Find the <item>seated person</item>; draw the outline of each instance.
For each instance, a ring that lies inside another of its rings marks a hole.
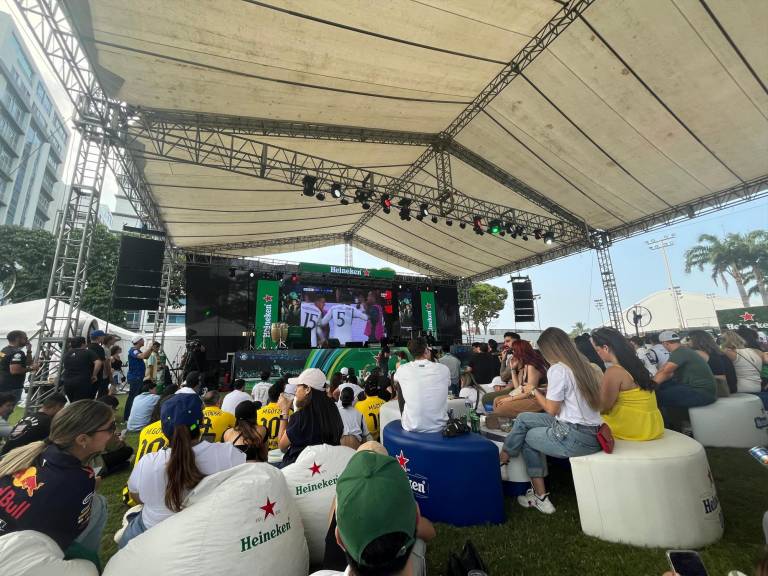
[[[51,423],[53,418],[67,403],[66,397],[62,394],[55,393],[49,396],[44,400],[41,407],[35,414],[24,417],[13,427],[7,440],[0,452],[1,456],[14,449],[28,444],[32,442],[44,440],[49,436]]]
[[[140,394],[134,398],[132,408],[127,423],[127,428],[129,432],[135,432],[139,431],[149,423],[152,412],[160,397],[157,393],[157,385],[155,381],[150,379],[145,379],[143,383],[142,390]]]
[[[356,449],[364,442],[371,439],[364,416],[354,407],[355,402],[354,391],[349,387],[342,389],[339,400],[336,405],[343,424],[343,432],[340,441],[341,445]]]
[[[441,432],[447,422],[447,406],[450,383],[450,372],[447,366],[431,361],[431,351],[423,337],[409,340],[408,349],[415,361],[400,365],[394,376],[404,403],[401,425],[404,430],[415,432]]]
[[[106,499],[95,493],[96,478],[92,468],[87,464],[93,456],[104,451],[116,428],[112,409],[104,403],[93,400],[82,400],[71,403],[58,412],[51,422],[50,435],[46,441],[36,441],[11,450],[0,461],[0,491],[4,505],[0,506],[0,525],[5,533],[33,529],[51,537],[65,553],[71,545],[76,544],[96,559],[106,518]]]
[[[317,368],[310,368],[303,371],[298,377],[290,378],[284,392],[277,403],[281,409],[281,414],[278,435],[278,446],[284,454],[282,466],[293,463],[307,446],[320,444],[339,445],[343,430],[343,424],[336,406],[326,393],[325,389],[326,381],[325,374]],[[294,395],[296,403],[297,411],[291,415],[290,411]]]
[[[233,388],[231,392],[227,393],[224,397],[221,407],[223,411],[234,415],[237,407],[242,402],[251,401],[252,397],[248,393],[244,392],[245,380],[240,378],[234,380],[233,384]]]
[[[483,385],[491,383],[495,377],[499,375],[501,367],[500,360],[498,356],[491,353],[488,344],[481,342],[478,346],[478,352],[474,352],[470,357],[468,365],[469,369],[473,374],[477,383]]]
[[[694,330],[689,333],[689,347],[697,352],[708,364],[716,380],[718,397],[726,397],[730,395],[732,386],[736,391],[735,374],[732,364],[728,357],[719,349],[715,340],[710,333],[703,330]],[[729,377],[733,382],[729,383]]]
[[[542,408],[535,398],[528,396],[522,391],[540,388],[546,393],[547,371],[549,365],[538,352],[534,350],[528,341],[518,340],[511,343],[512,356],[509,361],[510,368],[512,372],[512,390],[504,396],[498,397],[493,402],[493,411],[495,415],[513,418],[524,412],[541,412]]]
[[[12,427],[8,421],[16,406],[16,398],[15,394],[7,393],[0,393],[0,440],[6,439],[11,435]]]
[[[257,416],[256,402],[250,400],[237,405],[235,417],[235,425],[224,433],[223,442],[228,442],[232,444],[239,450],[245,454],[247,461],[266,462],[268,457],[267,431],[265,427],[256,425]]]
[[[203,396],[203,420],[201,426],[201,439],[211,442],[221,442],[226,431],[234,426],[236,418],[235,415],[224,411],[219,407],[220,399],[220,393],[216,390],[209,390]]]
[[[344,382],[344,377],[341,372],[337,372],[332,375],[327,391],[327,394],[334,402],[338,400],[340,395],[340,387]]]
[[[332,517],[326,542],[326,551],[323,566],[326,570],[315,572],[313,576],[335,576],[400,575],[421,576],[426,574],[426,542],[435,537],[435,531],[430,521],[421,516],[407,477],[395,459],[391,458],[379,443],[369,442],[361,446],[337,481],[335,511]]]
[[[594,330],[591,337],[595,349],[599,357],[606,363],[612,363],[603,375],[601,386],[601,412],[603,419],[610,427],[614,438],[626,440],[641,441],[653,440],[662,437],[664,432],[664,423],[656,401],[649,372],[628,340],[614,328],[605,327]]]
[[[717,397],[717,385],[713,374],[706,361],[695,351],[681,345],[680,337],[675,331],[662,331],[657,338],[669,353],[669,358],[652,379],[655,385],[657,401],[667,428],[680,430],[680,410],[687,412],[688,408],[708,405],[714,403]]]
[[[97,475],[103,478],[109,475],[123,470],[129,467],[131,458],[133,454],[133,448],[127,445],[116,431],[108,442],[104,452],[94,459],[94,467],[100,466]],[[108,394],[99,398],[98,401],[110,406],[116,417],[119,404],[119,400],[114,396]]]
[[[278,401],[285,387],[285,382],[281,380],[269,387],[268,393],[268,403],[257,410],[256,422],[267,430],[268,451],[278,449],[278,435],[281,411]]]
[[[481,400],[485,393],[483,388],[476,382],[472,373],[470,372],[463,372],[460,377],[460,384],[461,388],[459,394],[459,398],[464,398],[467,402],[471,403],[472,408],[478,413],[485,414],[485,408]]]
[[[352,388],[355,398],[360,399],[363,392],[364,392],[363,388],[358,385],[358,381],[354,371],[354,369],[344,367],[339,371],[343,379],[338,388],[338,394],[340,395],[345,388]]]
[[[203,403],[197,395],[184,393],[172,396],[161,405],[161,422],[163,433],[169,440],[168,449],[145,454],[133,469],[128,481],[130,496],[135,502],[143,504],[142,510],[128,517],[128,523],[118,544],[121,549],[132,539],[182,509],[185,496],[206,476],[231,468],[245,462],[245,455],[229,443],[211,443],[200,440],[200,427],[203,417]]]
[[[198,394],[198,389],[200,385],[200,373],[197,371],[192,371],[187,374],[182,386],[177,390],[176,390],[175,394]]]
[[[357,402],[355,405],[356,410],[362,414],[365,418],[367,427],[372,437],[377,440],[380,434],[379,425],[379,418],[380,408],[386,401],[379,396],[380,392],[379,383],[380,375],[372,375],[366,380],[365,389],[366,398]]]

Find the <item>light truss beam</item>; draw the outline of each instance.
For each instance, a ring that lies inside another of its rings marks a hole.
[[[308,244],[335,241],[334,243],[340,244],[344,242],[345,238],[345,233],[338,233],[334,234],[323,234],[299,237],[263,239],[263,240],[222,243],[214,243],[181,248],[188,253],[209,253],[222,255],[227,252],[235,252],[240,250],[287,246],[298,244]]]
[[[362,188],[377,192],[392,189],[396,178],[262,142],[213,128],[207,130],[191,127],[148,122],[142,119],[133,124],[126,124],[119,133],[125,147],[131,147],[137,142],[151,147],[149,154],[161,159],[210,167],[298,186],[306,174],[318,178],[317,186],[329,186],[333,182],[340,183],[347,191]],[[529,231],[537,228],[554,231],[557,242],[574,241],[585,237],[585,230],[565,221],[508,207],[460,194],[454,188],[452,215],[454,219],[471,223],[475,215],[487,220],[497,219],[523,226]],[[405,182],[398,180],[396,191],[392,196],[395,200],[408,199],[414,202],[426,202],[433,206],[440,206],[442,195],[437,188],[411,181]]]
[[[560,9],[526,44],[514,57],[483,89],[473,100],[440,134],[440,140],[447,143],[451,141],[480,113],[518,76],[575,20],[591,5],[594,0],[564,0]],[[410,181],[431,162],[435,154],[435,147],[425,150],[401,176],[397,184]],[[377,206],[370,212],[363,215],[350,231],[354,233],[360,229],[373,217],[380,207]],[[389,193],[395,193],[394,187]]]
[[[694,201],[676,206],[660,213],[648,216],[603,232],[610,241],[614,242],[686,221],[692,218],[704,216],[720,210],[762,198],[768,197],[768,174],[700,198]],[[554,249],[524,258],[482,273],[467,277],[466,281],[479,282],[536,266],[581,252],[594,247],[592,241],[581,241],[559,246]]]

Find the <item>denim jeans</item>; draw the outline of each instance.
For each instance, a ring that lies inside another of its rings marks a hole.
[[[118,548],[121,549],[126,546],[129,541],[134,538],[145,532],[147,529],[142,519],[141,510],[128,518],[128,523],[118,543]]]
[[[685,409],[693,407],[705,406],[716,402],[716,396],[704,394],[695,389],[677,383],[673,381],[666,381],[656,389],[657,404],[662,414],[666,428],[674,429],[678,429],[680,420],[685,419],[685,415],[680,415],[681,409]]]
[[[135,397],[140,394],[143,386],[143,380],[128,380],[129,387],[129,391],[125,406],[124,413],[124,419],[127,423],[129,417],[133,402]]]
[[[757,396],[762,400],[763,404],[765,410],[768,411],[768,390],[765,390],[760,392],[750,393]]]
[[[107,503],[106,498],[102,495],[94,493],[92,503],[90,520],[86,527],[74,541],[93,553],[98,554],[100,547],[102,534],[104,530],[107,519]]]
[[[539,478],[544,476],[545,455],[563,458],[592,454],[602,450],[596,436],[598,427],[584,426],[561,421],[546,413],[532,413],[526,412],[519,415],[515,420],[513,428],[504,441],[504,450],[511,456],[516,456],[521,453],[526,464],[528,475],[533,478]]]

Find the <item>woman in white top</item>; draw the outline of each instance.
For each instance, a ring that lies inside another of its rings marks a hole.
[[[246,455],[229,443],[211,443],[200,440],[200,424],[203,418],[203,403],[196,394],[175,394],[163,403],[161,409],[161,424],[164,435],[170,439],[168,447],[157,452],[145,454],[135,466],[128,480],[128,489],[134,501],[143,504],[142,511],[128,517],[128,524],[118,544],[121,549],[132,539],[182,509],[184,500],[188,492],[197,486],[204,477],[236,466],[246,461]]]
[[[459,397],[470,403],[472,408],[479,414],[485,414],[486,412],[484,405],[481,401],[485,392],[482,386],[477,383],[472,373],[470,372],[465,372],[460,375],[460,381],[461,389],[459,393]]]
[[[356,400],[353,388],[347,387],[342,390],[340,396],[337,406],[343,425],[343,433],[339,444],[357,449],[362,443],[372,439],[367,426],[364,415],[354,407]]]
[[[546,490],[543,476],[546,455],[562,458],[591,454],[600,451],[601,447],[597,439],[598,430],[602,422],[599,412],[600,406],[600,380],[603,373],[588,361],[577,349],[566,333],[557,328],[547,328],[539,337],[538,348],[550,366],[547,372],[548,385],[546,395],[537,388],[530,385],[523,386],[523,393],[536,399],[544,412],[540,413],[524,412],[517,417],[513,427],[506,439],[501,454],[501,464],[507,463],[511,457],[522,453],[533,487],[523,496],[517,498],[523,507],[533,507],[546,514],[554,513],[555,509]]]
[[[737,392],[754,394],[760,396],[764,404],[768,410],[768,392],[762,392],[761,373],[765,355],[759,347],[758,333],[746,327],[740,327],[739,333],[728,330],[723,332],[721,336],[721,343],[724,353],[733,363],[737,379]]]

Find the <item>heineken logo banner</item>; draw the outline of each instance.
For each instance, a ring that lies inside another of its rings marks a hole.
[[[263,341],[263,348],[273,348],[278,344],[271,339],[271,324],[278,321],[279,289],[280,285],[279,281],[271,280],[259,280],[257,284],[255,331],[256,346],[261,346]]]
[[[756,330],[763,330],[768,329],[768,306],[756,306],[750,307],[720,310],[716,310],[719,327],[724,330],[734,330],[740,325],[745,325]]]
[[[392,270],[377,269],[357,268],[349,266],[342,266],[308,263],[299,263],[299,273],[312,273],[329,274],[363,278],[386,279],[393,279],[396,273]]]
[[[425,333],[430,333],[436,337],[437,331],[435,296],[433,292],[422,291],[420,294],[422,318],[422,326]]]

